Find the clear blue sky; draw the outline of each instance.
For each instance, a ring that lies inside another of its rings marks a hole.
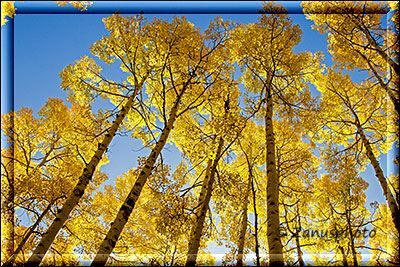
[[[218,13],[224,20],[234,20],[244,23],[255,22],[257,18],[257,10],[261,8],[261,1],[203,2],[180,1],[176,2],[94,2],[93,6],[88,8],[88,12],[83,13],[71,7],[58,7],[52,2],[16,2],[17,14],[14,19],[1,28],[2,37],[8,37],[14,28],[14,109],[18,110],[23,106],[31,107],[36,113],[49,97],[54,98],[66,99],[66,92],[61,91],[59,74],[65,66],[72,63],[84,55],[90,55],[89,46],[106,34],[102,20],[118,9],[122,13],[144,11],[144,15],[150,18],[154,16],[167,19],[171,19],[174,13],[186,14],[189,21],[203,29],[207,27],[210,20]],[[109,174],[109,184],[117,176],[137,165],[137,157],[148,154],[149,150],[135,151],[142,147],[141,142],[130,138],[117,136],[112,142],[108,154],[110,163],[101,169]],[[332,62],[326,48],[327,43],[324,36],[311,29],[312,22],[305,19],[304,15],[300,14],[300,1],[281,2],[290,12],[295,24],[299,24],[303,32],[303,39],[295,50],[302,51],[307,50],[312,52],[321,51],[326,55],[325,64],[330,65]],[[370,185],[366,192],[368,202],[376,200],[384,202],[382,191],[374,175],[372,168],[368,167],[362,176]],[[2,115],[6,110],[8,90],[12,84],[7,78],[7,71],[4,67],[11,59],[6,57],[2,50]],[[174,166],[181,160],[180,153],[174,146],[167,145],[163,152],[165,162]],[[107,77],[118,81],[125,76],[116,68],[107,67]],[[386,166],[393,165],[391,161],[387,161],[386,156],[382,156],[381,165],[386,173]],[[7,48],[6,38],[2,38],[2,49]],[[215,14],[193,14],[202,12]],[[228,14],[233,12],[243,14]],[[109,14],[95,14],[105,12]]]
[[[72,63],[84,55],[91,55],[88,47],[107,33],[101,18],[107,17],[111,14],[83,14],[78,10],[68,7],[61,8],[50,2],[43,3],[31,2],[16,2],[17,14],[14,20],[14,67],[15,71],[14,88],[14,107],[17,111],[23,106],[30,106],[36,113],[49,97],[66,98],[66,92],[60,89],[60,81],[59,74],[65,66]],[[188,12],[193,13],[206,10],[207,12],[214,11],[226,20],[234,20],[244,23],[255,22],[257,18],[257,10],[261,9],[261,1],[251,1],[223,2],[187,2],[138,2],[132,3],[124,2],[119,6],[115,3],[111,3],[112,8],[108,12],[118,9],[122,12],[132,10],[144,10],[147,17],[159,17],[171,20],[174,11],[180,13]],[[102,169],[114,177],[128,170],[132,165],[136,166],[137,153],[131,150],[141,148],[141,142],[119,137],[113,140],[109,155],[111,162]],[[305,35],[297,50],[321,51],[326,52],[326,47],[323,37],[318,32],[310,30],[311,21],[305,19],[303,15],[292,15],[296,23],[300,24]],[[192,23],[204,29],[216,14],[185,14]],[[118,67],[113,68],[103,65],[113,79],[118,80],[122,79],[124,75]],[[104,11],[105,6],[110,6],[110,2],[96,2],[87,10],[93,13]],[[60,12],[73,12],[78,14],[26,14],[34,11],[43,13]],[[164,156],[168,163],[175,165],[177,156],[170,157]],[[230,12],[251,12],[254,14],[220,14]],[[290,9],[296,6],[299,11],[299,2],[290,2]],[[167,13],[172,14],[147,14],[154,12]],[[174,148],[169,147],[173,154],[178,151]],[[139,154],[147,154],[146,149]],[[18,15],[18,11],[25,13]],[[169,154],[167,150],[162,154]],[[203,9],[208,6],[211,9]]]

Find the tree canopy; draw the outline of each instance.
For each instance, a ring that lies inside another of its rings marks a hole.
[[[389,165],[398,170],[398,157],[385,163],[382,159],[398,148],[399,109],[398,86],[398,20],[386,20],[389,9],[393,18],[398,18],[398,2],[322,2],[304,1],[302,6],[305,17],[313,23],[312,29],[326,36],[327,54],[298,48],[305,33],[283,6],[273,2],[263,2],[256,20],[248,24],[215,16],[207,28],[200,28],[187,17],[175,15],[172,19],[149,18],[143,14],[126,16],[117,13],[104,18],[105,31],[89,48],[91,55],[79,55],[60,71],[60,89],[66,93],[66,99],[48,98],[36,114],[28,105],[1,115],[1,129],[5,141],[1,151],[2,249],[1,263],[5,266],[24,264],[59,265],[80,265],[87,260],[92,266],[107,265],[267,265],[399,265],[399,174],[387,171]],[[110,164],[109,153],[119,153],[111,143],[123,137],[138,141],[130,149],[145,151],[141,157],[129,159],[132,165],[115,178],[101,168]],[[12,1],[2,2],[2,25],[16,14]],[[92,3],[85,1],[55,1],[61,7],[70,4],[81,11],[90,8]],[[177,149],[177,165],[167,164],[163,153],[169,146]],[[213,248],[225,246],[225,253],[218,263]],[[368,189],[372,180],[376,188]]]

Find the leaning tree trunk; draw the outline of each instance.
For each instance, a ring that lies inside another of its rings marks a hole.
[[[196,263],[197,256],[200,244],[200,240],[202,235],[202,232],[206,215],[211,197],[213,184],[215,179],[215,175],[218,162],[222,154],[222,149],[224,141],[221,136],[219,142],[218,149],[209,174],[209,178],[205,177],[205,181],[209,180],[208,181],[206,193],[203,202],[201,197],[198,202],[202,202],[200,205],[200,210],[196,217],[196,221],[190,236],[186,264],[186,266],[194,266]]]
[[[237,266],[243,266],[243,255],[245,239],[246,234],[248,217],[247,215],[248,209],[248,205],[249,201],[248,201],[251,185],[251,179],[249,176],[248,183],[248,187],[246,193],[245,201],[243,207],[243,217],[242,219],[240,232],[238,244],[237,264]]]
[[[20,243],[17,248],[14,252],[12,256],[4,265],[12,265],[13,263],[16,259],[18,255],[22,250],[24,246],[29,239],[32,235],[37,227],[41,222],[51,208],[55,201],[64,197],[59,197],[57,198],[52,200],[45,209],[40,215],[34,224],[30,227],[28,232],[24,235],[23,239]]]
[[[212,158],[211,160],[210,158],[207,163],[207,165],[205,173],[205,177],[203,181],[199,196],[199,200],[197,206],[193,209],[195,210],[199,208],[202,204],[205,197],[207,191],[207,187],[210,175],[209,176],[213,162]],[[214,143],[216,136],[214,136],[212,140],[212,143]]]
[[[196,218],[198,219],[201,215],[202,210],[203,208],[203,204],[205,200],[207,192],[208,185],[210,180],[210,177],[211,169],[213,165],[213,160],[211,159],[209,159],[207,163],[207,166],[204,179],[203,180],[202,185],[198,198],[198,202],[194,209]],[[189,239],[189,242],[191,242],[192,239]],[[193,228],[192,231],[193,232],[195,228]],[[195,265],[195,262],[192,264]],[[189,244],[190,247],[190,243]]]
[[[146,76],[136,88],[126,103],[121,109],[115,120],[105,136],[102,142],[98,144],[98,147],[90,162],[87,163],[79,180],[72,192],[62,207],[58,212],[54,221],[42,237],[39,243],[26,264],[32,264],[39,265],[60,230],[74,208],[78,203],[83,195],[87,186],[92,178],[95,170],[112,140],[116,134],[126,115],[133,105],[135,99],[143,85],[147,77]]]
[[[369,43],[372,47],[379,55],[381,59],[388,63],[390,67],[391,67],[397,76],[400,76],[399,64],[392,59],[382,48],[368,30],[357,20],[353,19],[353,21],[357,26],[365,35]]]
[[[398,116],[400,113],[400,106],[399,99],[397,99],[394,93],[390,87],[389,89],[389,85],[385,83],[381,77],[379,75],[368,59],[364,54],[357,50],[355,50],[364,60],[368,65],[370,70],[371,70],[378,82],[381,87],[386,91],[394,106],[397,114]],[[396,79],[395,82],[395,86],[399,84],[396,83]]]
[[[105,265],[118,240],[119,237],[133,210],[136,203],[147,180],[151,173],[153,167],[167,140],[177,116],[177,112],[180,100],[179,96],[170,112],[168,120],[155,146],[148,157],[135,183],[120,209],[115,219],[111,224],[111,227],[102,243],[101,244],[93,261],[90,266],[101,266]]]
[[[272,120],[273,112],[273,105],[271,92],[268,92],[266,98],[267,109],[265,117],[266,145],[266,157],[267,179],[267,229],[268,249],[270,262],[270,266],[279,266],[284,264],[283,259],[282,245],[280,237],[279,210],[279,182],[276,168],[275,149],[275,143]]]
[[[361,136],[362,142],[366,149],[366,153],[375,171],[375,174],[382,188],[390,210],[392,219],[395,226],[399,234],[400,232],[400,218],[399,209],[391,191],[388,185],[387,181],[379,164],[374,154],[370,143],[366,137],[364,132],[362,128],[358,122],[357,127],[358,132]]]

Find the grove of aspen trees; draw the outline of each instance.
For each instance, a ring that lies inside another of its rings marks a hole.
[[[296,49],[303,37],[303,30],[283,6],[275,2],[262,2],[262,8],[251,23],[223,19],[216,14],[207,28],[200,28],[180,13],[171,19],[148,18],[143,14],[113,14],[103,18],[104,32],[90,47],[90,54],[70,59],[70,64],[59,70],[59,89],[67,93],[66,99],[48,97],[37,113],[28,106],[1,114],[2,145],[1,157],[1,266],[34,265],[91,265],[175,266],[214,265],[236,266],[375,265],[400,265],[399,242],[400,220],[399,174],[387,172],[388,165],[398,171],[399,157],[381,159],[392,151],[398,151],[399,125],[399,22],[397,1],[305,1],[300,3],[303,16],[314,25],[309,30],[325,37],[327,53]],[[149,151],[131,160],[132,168],[117,177],[112,177],[100,167],[110,164],[109,153],[118,154],[110,143],[124,136],[138,141],[130,149]],[[16,14],[12,1],[1,2],[2,26]],[[166,164],[165,149],[177,147],[179,165]],[[91,9],[92,2],[59,1],[60,8],[70,3],[79,9]],[[102,69],[108,65],[116,67],[127,79],[115,79]],[[333,64],[325,64],[324,58],[332,57]],[[374,187],[366,193],[372,179]],[[366,177],[366,168],[373,174]]]

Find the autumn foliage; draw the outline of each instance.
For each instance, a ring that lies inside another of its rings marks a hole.
[[[392,2],[350,2],[306,1],[301,4],[305,15],[313,24],[313,29],[326,36],[329,55],[296,50],[304,33],[283,7],[273,2],[264,2],[255,22],[247,24],[223,20],[219,15],[202,30],[183,16],[174,16],[173,20],[157,19],[149,20],[143,15],[126,16],[115,14],[103,19],[106,34],[90,47],[91,54],[72,60],[60,73],[61,89],[68,93],[67,99],[48,98],[36,115],[28,106],[1,115],[1,129],[7,143],[1,148],[2,264],[79,265],[88,260],[93,265],[238,265],[364,265],[399,265],[399,175],[387,172],[380,158],[398,147],[399,92],[398,21],[382,22],[390,9],[398,18],[398,6]],[[141,146],[132,149],[147,149],[147,155],[132,160],[132,168],[117,177],[111,177],[99,168],[109,163],[108,152],[118,153],[109,144],[122,133],[141,141]],[[365,168],[371,168],[383,202],[368,199]],[[175,166],[165,165],[162,153],[166,144],[177,147],[182,160]],[[2,25],[16,14],[12,2],[2,3]],[[125,78],[111,79],[101,66],[116,65]],[[92,4],[85,1],[56,1],[59,6],[70,5],[85,11]],[[211,246],[225,246],[227,252],[218,263]],[[331,55],[335,64],[327,66],[323,58]],[[363,71],[363,77],[354,79],[354,71]],[[398,157],[388,164],[398,166]]]

